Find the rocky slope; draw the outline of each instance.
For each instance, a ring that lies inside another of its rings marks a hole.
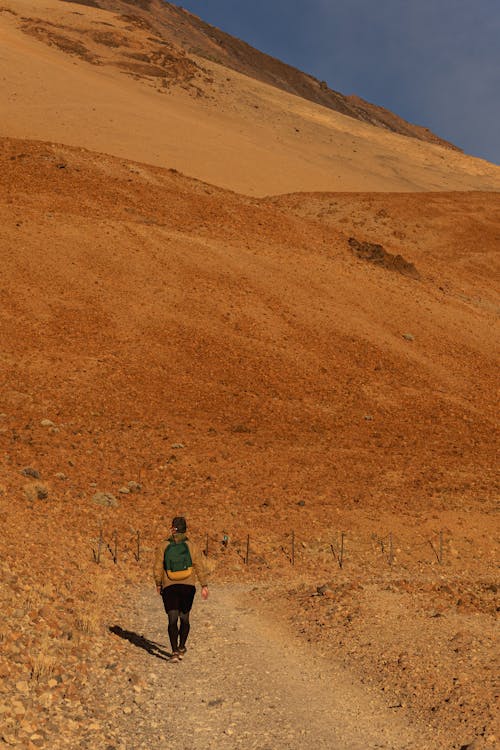
[[[112,656],[105,627],[120,599],[125,605],[133,581],[148,579],[151,551],[174,513],[187,513],[193,533],[220,563],[215,578],[291,581],[288,591],[272,597],[297,629],[355,670],[420,720],[434,727],[440,742],[490,747],[496,736],[489,671],[497,603],[491,525],[497,495],[494,393],[497,370],[492,330],[498,313],[495,296],[498,201],[494,194],[396,195],[298,195],[262,200],[246,198],[159,168],[58,145],[3,139],[1,152],[0,195],[2,279],[1,298],[0,506],[2,525],[2,652],[0,709],[5,720],[4,743],[53,748],[55,735],[92,744],[91,732],[104,730],[95,698]],[[354,253],[352,239],[382,248],[386,255]],[[340,531],[346,532],[344,566],[339,570]],[[399,256],[416,270],[410,276],[391,260]],[[291,569],[292,530],[295,535],[295,568]],[[245,566],[247,534],[250,538],[250,559]]]
[[[499,169],[451,150],[376,127],[288,93],[289,87],[317,86],[169,5],[133,3],[0,0],[2,105],[0,136],[0,591],[0,742],[13,747],[164,748],[166,725],[152,718],[146,640],[159,638],[160,621],[131,606],[136,597],[149,609],[150,557],[174,514],[187,514],[192,535],[207,550],[222,606],[234,605],[234,628],[239,628],[251,608],[278,643],[290,643],[307,660],[325,659],[365,686],[362,719],[369,715],[368,694],[409,733],[417,731],[421,748],[492,748],[498,739],[494,700],[497,575],[493,521],[498,497],[495,328],[498,317]],[[244,732],[218,734],[233,705],[206,704],[211,743],[247,742]],[[292,699],[272,730],[279,734],[297,716],[292,740],[303,739],[301,713]],[[247,656],[253,677],[260,673],[232,632],[212,647]],[[234,602],[228,582],[244,584],[245,606]],[[255,723],[255,741],[267,742],[265,722]],[[116,627],[136,633],[138,641],[118,637]],[[217,608],[204,624],[221,628]],[[211,45],[219,48],[220,62],[209,61]],[[203,685],[212,673],[200,662]],[[254,644],[257,662],[269,657]],[[211,660],[210,643],[199,651]]]

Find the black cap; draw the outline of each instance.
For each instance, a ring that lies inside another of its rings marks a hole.
[[[185,533],[187,528],[186,519],[183,517],[175,517],[172,522],[172,527],[179,533]]]

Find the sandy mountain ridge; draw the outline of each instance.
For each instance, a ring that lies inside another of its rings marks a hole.
[[[360,120],[394,132],[455,149],[455,146],[433,134],[428,129],[413,125],[387,110],[367,102],[356,96],[346,96],[330,89],[326,83],[255,49],[243,41],[232,36],[209,24],[183,8],[160,0],[96,0],[91,2],[78,0],[79,4],[87,5],[113,11],[127,17],[133,23],[138,23],[173,44],[180,45],[189,54],[193,54],[300,97]]]
[[[314,102],[298,87],[299,96],[284,90],[286,65],[277,76],[267,58],[245,46],[243,72],[235,71],[238,42],[224,44],[230,51],[218,62],[207,59],[207,43],[214,44],[209,27],[171,5],[154,3],[148,10],[129,3],[109,3],[110,10],[59,0],[2,0],[0,18],[2,39],[0,93],[4,102],[0,127],[1,135],[65,143],[161,166],[172,167],[199,179],[247,194],[261,195],[320,190],[348,191],[497,190],[500,184],[500,168],[445,147],[387,130]],[[193,44],[202,51],[197,55],[192,52]],[[254,78],[260,69],[264,81]]]
[[[174,512],[187,513],[194,537],[204,543],[207,531],[217,586],[229,578],[283,585],[265,596],[297,629],[374,684],[406,720],[420,721],[435,733],[433,748],[493,748],[498,732],[493,701],[495,616],[498,605],[492,522],[498,497],[496,394],[500,213],[498,168],[462,154],[357,121],[188,52],[115,11],[57,0],[1,0],[0,85],[5,106],[0,127],[0,521],[2,525],[0,708],[3,743],[16,747],[126,747],[123,695],[141,679],[127,670],[127,651],[105,629],[120,613],[124,625],[133,583],[148,581],[151,551]],[[348,553],[344,571],[335,566],[330,545],[346,529]],[[396,560],[390,569],[378,539],[394,533]],[[93,562],[100,522],[107,541],[102,568]],[[298,567],[292,570],[289,562],[291,531],[296,530]],[[247,533],[253,535],[250,566],[241,562]],[[438,566],[435,551],[440,530],[444,535],[444,564]],[[113,531],[118,533],[119,563],[112,564]],[[139,563],[134,558],[137,530],[144,545]],[[232,541],[226,554],[219,543],[225,531]],[[317,585],[327,582],[328,596],[317,596]]]

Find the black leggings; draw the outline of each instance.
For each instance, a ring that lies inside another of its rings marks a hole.
[[[184,613],[177,610],[168,610],[168,633],[171,646],[173,651],[184,648],[190,630],[189,613],[190,612]],[[180,628],[179,625],[179,618],[180,620]]]
[[[195,586],[182,584],[174,584],[167,587],[162,590],[162,596],[164,605],[168,618],[168,633],[172,651],[185,648],[186,641],[190,630],[189,616],[195,593]]]

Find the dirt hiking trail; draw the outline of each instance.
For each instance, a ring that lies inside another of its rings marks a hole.
[[[366,750],[380,748],[391,750],[432,747],[417,729],[404,725],[396,715],[397,711],[388,707],[351,675],[330,662],[309,645],[296,642],[292,635],[285,639],[280,628],[246,602],[247,587],[227,585],[211,589],[209,601],[203,602],[198,591],[192,614],[192,627],[186,655],[181,663],[168,662],[167,622],[161,600],[154,591],[144,590],[132,608],[120,615],[124,620],[111,628],[124,642],[123,658],[130,662],[129,693],[123,695],[123,719],[120,749],[176,747],[180,750],[225,749],[241,747],[258,750],[302,749],[306,746],[331,750]]]

